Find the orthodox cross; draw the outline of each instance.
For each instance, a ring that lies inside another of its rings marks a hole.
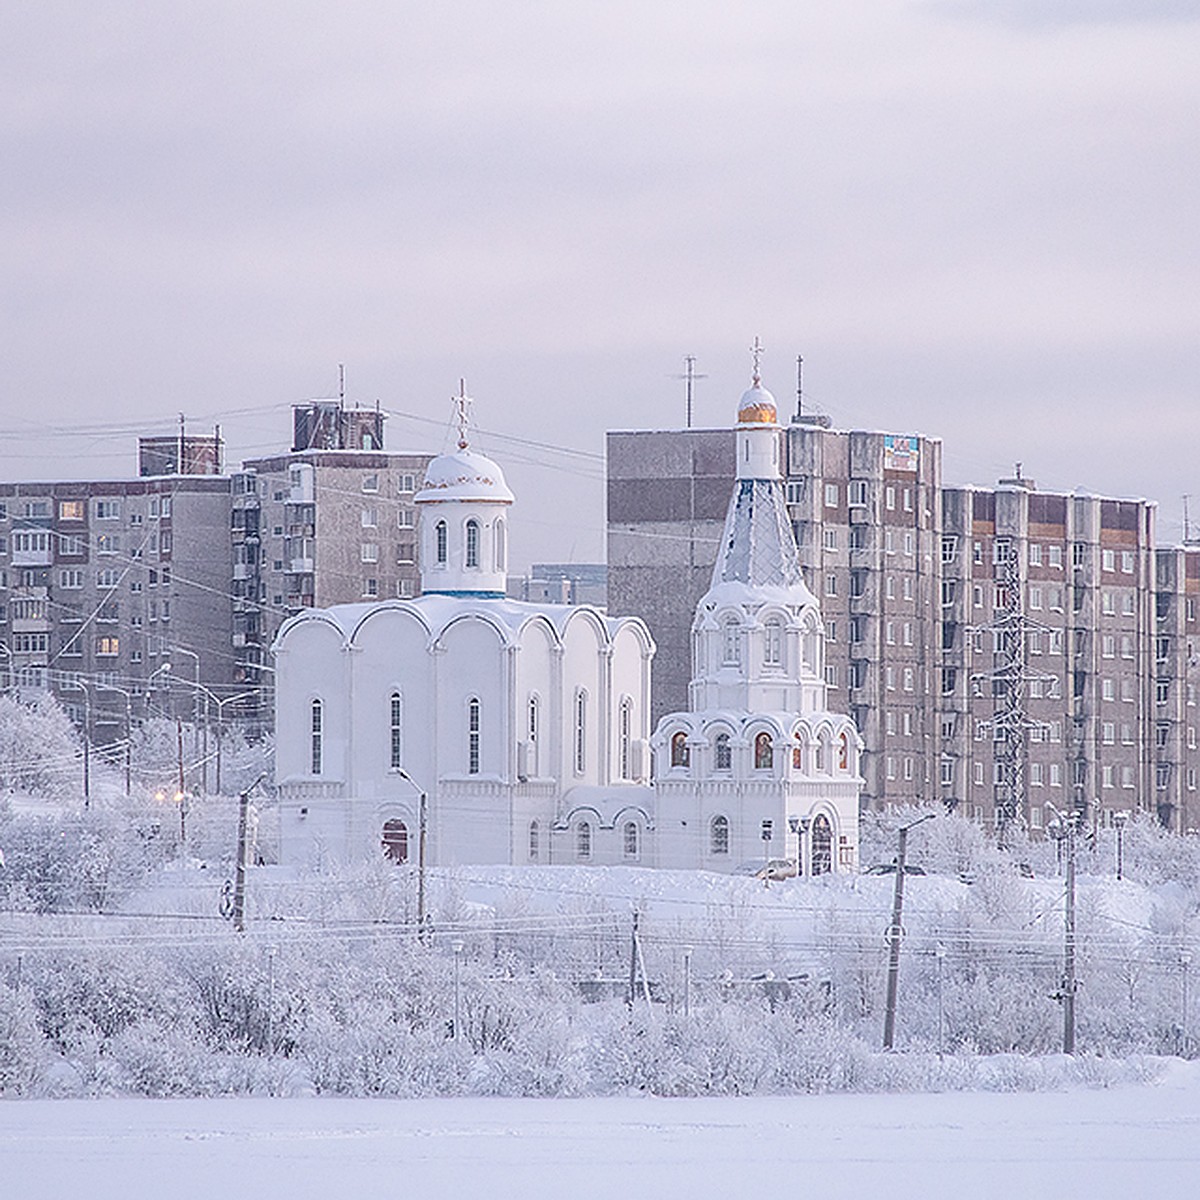
[[[753,386],[757,388],[761,384],[760,367],[760,362],[761,356],[765,349],[760,343],[760,339],[756,336],[751,352],[753,357]]]
[[[460,379],[460,391],[458,395],[452,398],[455,408],[455,417],[458,427],[458,449],[465,450],[468,446],[467,431],[469,423],[469,410],[472,402],[465,390],[465,379]]]

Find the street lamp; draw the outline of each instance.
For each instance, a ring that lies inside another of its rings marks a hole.
[[[84,696],[85,713],[83,735],[83,787],[85,808],[90,808],[90,745],[91,713],[90,694],[85,683],[79,679],[69,680],[60,681],[60,688],[80,690]]]
[[[401,767],[396,767],[392,770],[416,791],[419,797],[418,807],[418,937],[424,942],[426,928],[426,854],[427,832],[427,792],[419,786],[407,771]]]
[[[464,949],[464,942],[456,937],[451,944],[455,959],[453,1040],[458,1041],[460,1037],[460,970],[462,954]]]
[[[797,836],[797,878],[805,876],[804,846],[812,821],[810,817],[799,817],[793,816],[788,818],[789,830]]]
[[[98,682],[94,685],[100,690],[106,690],[121,694],[125,701],[125,752],[124,793],[128,797],[131,791],[131,754],[132,720],[131,716],[132,698],[131,692],[123,688],[109,683]]]
[[[1124,830],[1129,817],[1128,811],[1122,810],[1111,813],[1111,819],[1116,832],[1116,880],[1123,880],[1123,844]]]

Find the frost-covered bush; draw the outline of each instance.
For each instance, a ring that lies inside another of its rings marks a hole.
[[[30,703],[22,703],[7,695],[0,695],[0,790],[10,790],[61,799],[79,794],[82,780],[78,739],[69,719],[54,699],[47,694]]]

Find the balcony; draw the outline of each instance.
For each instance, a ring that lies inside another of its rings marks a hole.
[[[314,559],[311,557],[298,557],[290,559],[285,571],[290,574],[312,574],[314,571]]]

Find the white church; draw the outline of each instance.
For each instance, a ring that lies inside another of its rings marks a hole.
[[[343,605],[301,613],[285,622],[276,640],[276,775],[281,807],[281,862],[327,866],[381,852],[398,863],[416,860],[422,823],[428,864],[619,864],[732,871],[746,864],[790,858],[804,875],[857,869],[860,737],[848,716],[828,712],[823,664],[824,630],[816,599],[804,583],[782,493],[781,436],[773,397],[760,384],[756,365],[753,386],[741,397],[737,428],[737,477],[712,581],[694,616],[690,711],[664,716],[651,737],[649,719],[652,638],[640,618],[611,618],[593,607],[522,603],[505,597],[508,514],[514,498],[497,463],[469,448],[465,396],[458,397],[458,448],[431,461],[418,496],[423,595],[415,599]]]

